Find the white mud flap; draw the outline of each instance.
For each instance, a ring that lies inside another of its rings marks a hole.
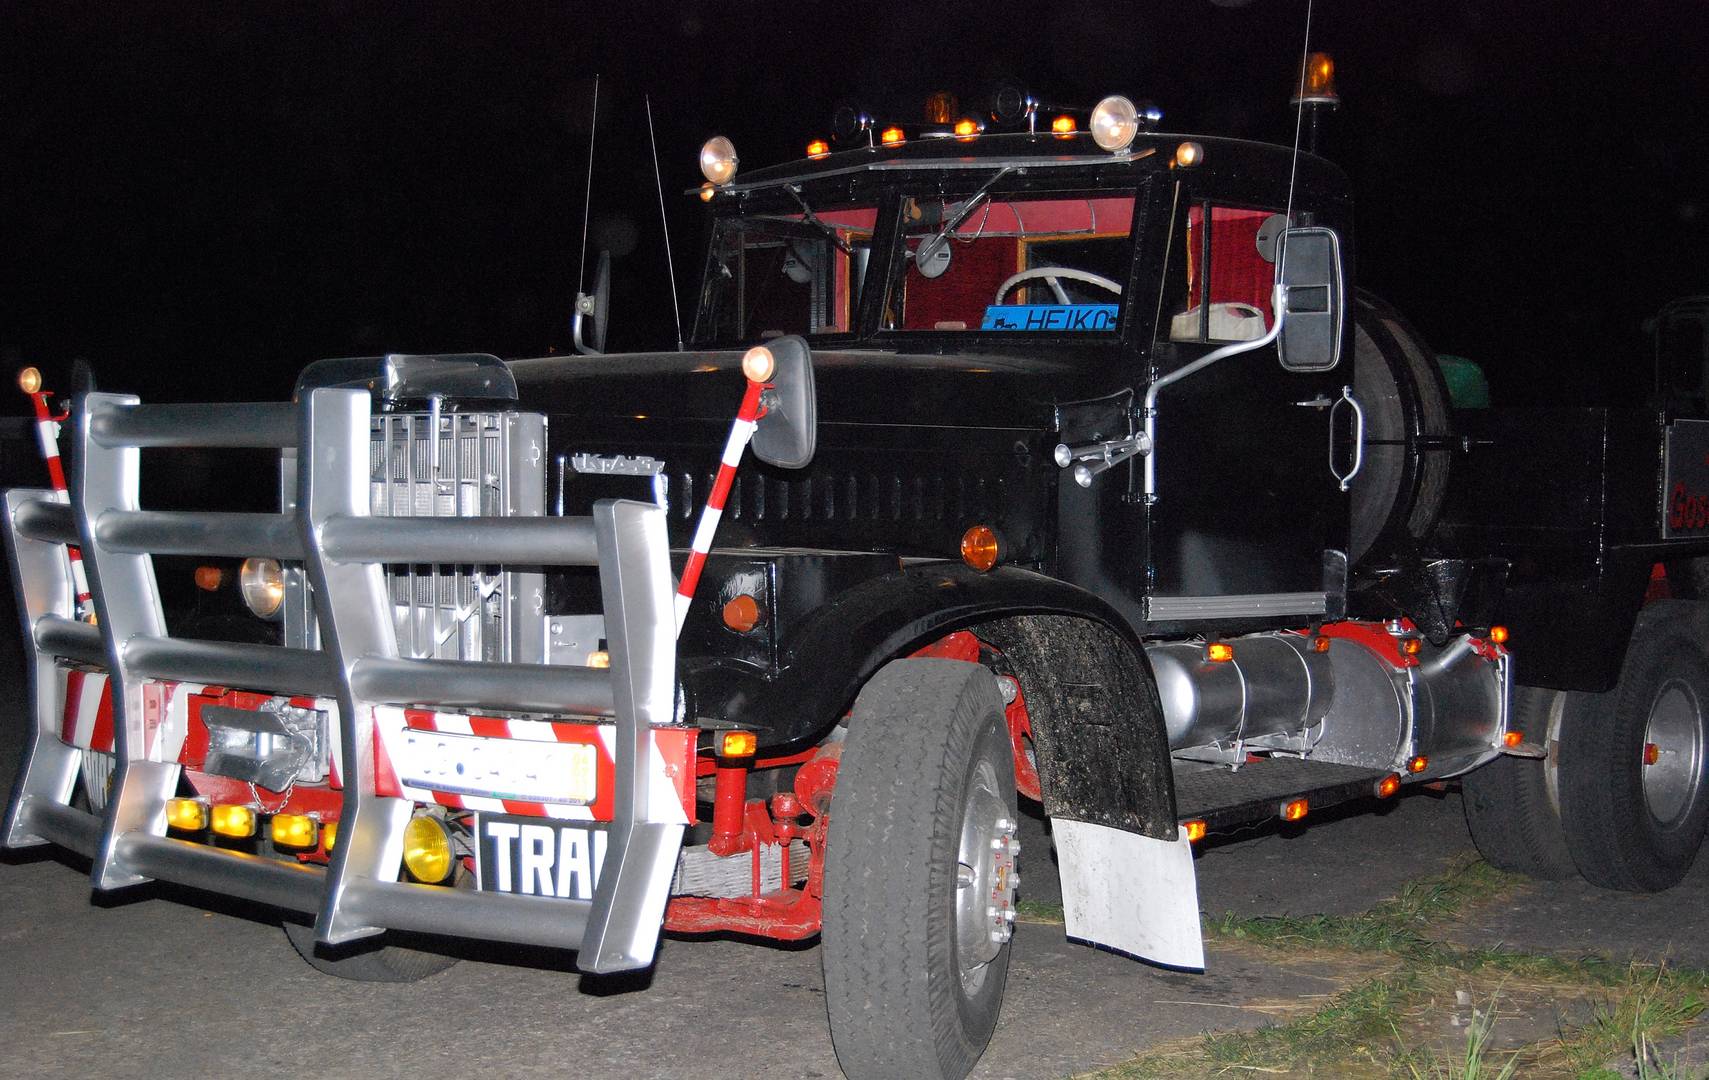
[[[1203,970],[1204,956],[1191,847],[1184,833],[1171,843],[1101,825],[1051,818],[1061,878],[1067,936],[1169,966]]]

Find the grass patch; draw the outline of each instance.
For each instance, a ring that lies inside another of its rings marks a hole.
[[[1344,970],[1362,961],[1367,969],[1357,982],[1313,1011],[1251,1031],[1214,1033],[1160,1047],[1098,1076],[1108,1080],[1184,1077],[1260,1076],[1422,1080],[1510,1080],[1514,1077],[1615,1079],[1604,1065],[1619,1059],[1635,1064],[1642,1080],[1669,1080],[1682,1075],[1655,1053],[1654,1043],[1683,1031],[1709,1005],[1709,972],[1641,964],[1622,965],[1595,958],[1576,960],[1497,949],[1462,949],[1435,940],[1434,930],[1483,902],[1505,894],[1522,880],[1474,861],[1409,885],[1401,894],[1357,915],[1245,918],[1228,915],[1206,923],[1212,943],[1284,953],[1290,962]],[[1381,971],[1369,973],[1371,955],[1388,958]]]
[[[1021,899],[1016,902],[1017,920],[1026,922],[1062,924],[1066,921],[1062,904],[1035,900]]]

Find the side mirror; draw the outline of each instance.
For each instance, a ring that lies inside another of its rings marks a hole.
[[[759,420],[750,445],[756,457],[769,464],[783,468],[799,469],[810,463],[816,448],[816,399],[810,350],[804,340],[797,336],[784,336],[764,342],[775,360],[775,369],[763,400],[767,411]]]
[[[609,304],[611,253],[602,249],[597,260],[593,294],[578,293],[572,320],[572,335],[573,343],[578,352],[585,355],[598,355],[604,352],[607,329]],[[591,319],[591,330],[585,328]]]
[[[1278,355],[1283,368],[1293,371],[1325,371],[1337,366],[1341,349],[1344,308],[1343,268],[1337,233],[1324,227],[1289,228],[1282,233],[1279,257],[1286,309],[1278,341]]]

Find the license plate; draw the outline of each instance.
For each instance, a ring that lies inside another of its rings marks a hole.
[[[563,821],[510,815],[478,814],[477,819],[477,887],[482,891],[583,900],[591,900],[607,848],[608,833],[605,823]]]
[[[398,764],[399,778],[405,785],[439,791],[580,806],[594,802],[597,794],[598,752],[592,744],[491,738],[409,729],[403,733]]]

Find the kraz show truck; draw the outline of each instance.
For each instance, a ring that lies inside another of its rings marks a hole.
[[[687,350],[535,359],[398,355],[310,364],[289,403],[206,406],[79,392],[64,423],[67,490],[10,490],[4,515],[32,682],[33,734],[4,825],[8,847],[52,842],[90,857],[97,890],[163,879],[282,908],[291,942],[322,971],[362,979],[416,979],[451,961],[398,943],[404,931],[573,949],[587,973],[646,968],[662,931],[821,940],[831,1034],[850,1077],[962,1077],[982,1053],[998,1017],[1022,879],[1060,874],[1068,936],[1179,968],[1203,966],[1191,845],[1204,835],[1463,776],[1477,843],[1498,864],[1636,890],[1678,881],[1704,836],[1709,609],[1690,600],[1645,601],[1655,566],[1709,554],[1709,426],[1702,371],[1661,367],[1645,408],[1454,414],[1431,353],[1395,311],[1353,287],[1352,202],[1338,168],[1285,147],[1158,133],[1155,115],[1119,97],[1060,115],[1013,94],[990,114],[887,127],[855,114],[797,163],[743,173],[722,137],[701,153],[711,230]],[[279,512],[143,508],[138,483],[166,450],[276,449]],[[245,596],[278,643],[189,640],[162,613],[153,557],[245,556]],[[1042,801],[1055,850],[1018,850],[1017,799]]]

